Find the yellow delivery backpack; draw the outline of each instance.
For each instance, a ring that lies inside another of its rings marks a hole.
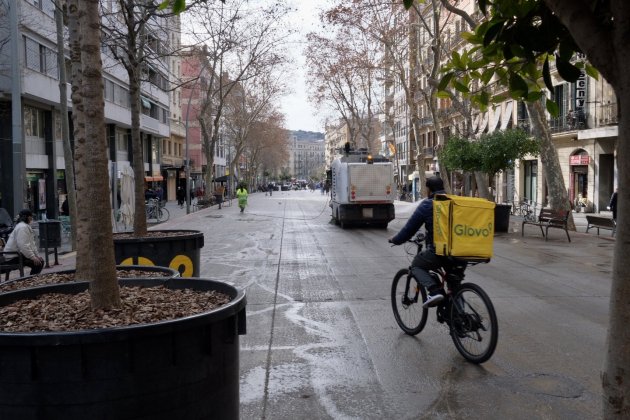
[[[440,194],[434,196],[433,207],[433,218],[434,240],[437,255],[450,256],[472,260],[491,259],[493,251],[494,225],[494,213],[495,203],[484,199]]]

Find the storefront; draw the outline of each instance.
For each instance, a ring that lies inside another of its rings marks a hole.
[[[569,189],[569,197],[572,203],[574,204],[576,211],[592,211],[592,204],[588,199],[588,188],[589,168],[590,158],[588,154],[584,149],[579,150],[569,157],[570,176]]]
[[[38,215],[39,220],[40,215],[46,212],[47,206],[46,181],[44,171],[29,170],[26,174],[26,181],[27,185],[26,192],[26,201],[28,208]]]

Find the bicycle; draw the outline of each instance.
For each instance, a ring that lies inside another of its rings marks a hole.
[[[148,199],[146,207],[146,216],[147,220],[155,219],[157,223],[164,222],[168,220],[170,216],[170,212],[164,207],[164,203],[160,202],[156,199]]]
[[[494,354],[498,340],[498,324],[495,309],[489,297],[481,287],[473,283],[463,283],[465,270],[468,265],[475,265],[483,261],[466,261],[452,257],[450,267],[431,271],[430,274],[439,281],[446,292],[446,297],[436,305],[437,321],[446,324],[449,328],[449,333],[456,348],[466,360],[478,364],[485,362]],[[400,328],[408,335],[416,335],[423,330],[427,322],[429,309],[422,306],[427,298],[427,291],[414,277],[410,267],[398,271],[393,280],[391,290],[391,302],[395,319]],[[407,242],[417,245],[417,253],[421,252],[425,235],[420,233]],[[407,249],[408,255],[414,255]]]
[[[523,202],[521,203],[520,212],[526,221],[535,221],[536,217],[536,203],[527,199],[523,199]]]

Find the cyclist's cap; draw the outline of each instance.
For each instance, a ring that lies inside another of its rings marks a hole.
[[[444,186],[443,181],[440,177],[436,176],[433,176],[426,179],[426,187],[428,187],[431,192],[434,192],[444,190]]]
[[[33,215],[32,211],[29,209],[22,209],[19,213],[19,217],[24,217],[22,218],[28,217],[32,217]]]

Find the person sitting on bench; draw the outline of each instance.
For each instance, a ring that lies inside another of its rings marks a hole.
[[[34,232],[30,225],[33,219],[33,213],[28,209],[22,209],[19,214],[19,222],[10,235],[3,252],[20,253],[23,257],[24,265],[31,268],[30,275],[34,275],[40,273],[43,268],[44,260],[38,254],[38,249],[36,245]],[[19,255],[14,258],[6,261],[7,265],[19,262]]]

